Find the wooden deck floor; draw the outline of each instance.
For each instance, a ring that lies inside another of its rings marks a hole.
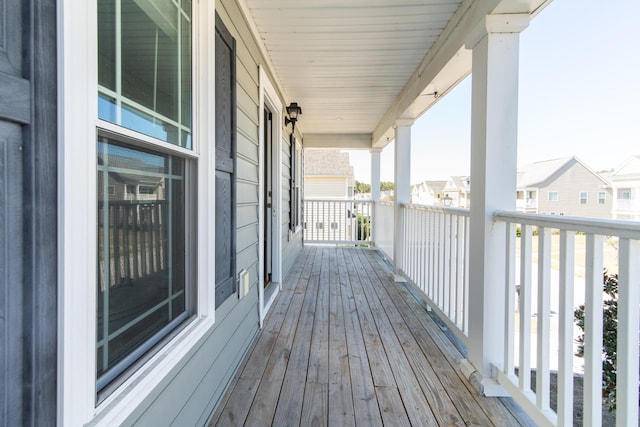
[[[480,397],[462,375],[458,367],[461,355],[430,316],[402,284],[394,283],[390,270],[374,250],[351,248],[306,247],[288,276],[263,328],[212,419],[211,426],[409,426],[438,425],[516,426],[524,424],[516,407],[507,399]]]

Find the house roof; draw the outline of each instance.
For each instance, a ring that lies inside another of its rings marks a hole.
[[[540,161],[532,163],[519,167],[517,171],[517,188],[534,187],[541,186],[564,169],[576,163],[581,165],[606,184],[609,184],[606,179],[597,173],[575,156]]]
[[[450,176],[448,181],[446,181],[444,189],[451,190],[455,190],[459,189],[468,190],[467,180],[470,178],[467,174],[462,176]]]
[[[610,178],[614,180],[629,177],[629,176],[634,177],[640,174],[640,155],[635,155],[628,158],[611,174]]]
[[[350,162],[349,154],[338,150],[316,149],[306,149],[304,152],[304,176],[346,176],[352,186],[354,182],[354,170]]]
[[[447,181],[442,180],[438,180],[432,181],[427,180],[420,183],[415,186],[419,186],[424,188],[431,190],[431,192],[435,194],[443,192],[444,188],[446,187]]]

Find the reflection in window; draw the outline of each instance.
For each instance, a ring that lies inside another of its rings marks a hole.
[[[171,0],[98,0],[98,44],[99,118],[176,145],[191,148],[192,104],[192,69],[191,2]]]
[[[97,146],[97,201],[98,215],[97,238],[97,367],[98,389],[103,388],[153,346],[187,316],[185,288],[185,160],[171,156],[122,146],[102,137]]]

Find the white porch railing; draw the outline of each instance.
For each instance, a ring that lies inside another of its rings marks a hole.
[[[584,389],[583,410],[585,425],[602,425],[602,408],[603,268],[608,267],[610,273],[618,273],[619,291],[617,346],[617,425],[637,425],[639,393],[640,279],[640,227],[637,222],[630,222],[506,212],[499,212],[494,216],[495,226],[507,226],[504,254],[507,260],[504,287],[507,302],[504,313],[507,333],[504,338],[504,358],[494,364],[496,379],[539,425],[573,426],[574,389],[574,375],[582,376]],[[429,305],[464,343],[468,343],[468,306],[474,302],[469,301],[469,210],[461,209],[407,205],[401,207],[404,224],[401,275],[422,292]],[[386,255],[393,254],[393,204],[379,204],[374,221],[379,225],[385,223],[373,240],[378,248],[386,241]],[[582,333],[574,320],[574,309],[585,304],[584,358],[575,357],[578,334]],[[551,393],[557,393],[557,413],[551,406]],[[551,375],[557,376],[556,387],[552,390]],[[532,369],[535,374],[535,384],[531,387]],[[377,241],[383,232],[386,237],[382,242]]]
[[[318,200],[304,199],[304,211],[303,234],[305,243],[338,244],[370,244],[371,238],[372,201],[366,200]]]
[[[539,425],[573,426],[574,390],[574,371],[584,364],[583,418],[586,425],[602,425],[603,270],[607,253],[615,269],[616,257],[619,283],[617,344],[617,425],[638,425],[639,348],[640,260],[640,228],[639,223],[504,212],[494,214],[494,222],[506,224],[505,256],[508,261],[505,273],[505,320],[506,330],[504,360],[496,364],[497,379]],[[584,359],[574,359],[577,330],[573,310],[585,303]],[[557,413],[550,408],[551,371],[557,372]],[[531,370],[535,369],[535,387],[531,387]]]
[[[387,259],[393,262],[394,246],[394,214],[395,204],[392,202],[379,202],[375,204],[374,232],[374,236],[373,240],[377,248],[383,252]]]
[[[468,271],[468,247],[469,209],[434,207],[415,205],[402,205],[401,210],[404,220],[405,243],[402,256],[401,274],[421,291],[432,309],[445,321],[465,344],[467,340],[468,328],[468,288],[469,284]]]

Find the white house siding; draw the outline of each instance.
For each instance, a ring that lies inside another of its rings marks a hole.
[[[304,185],[304,193],[306,199],[346,199],[348,196],[347,177],[342,176],[338,177],[328,176],[305,176]]]
[[[540,185],[538,193],[539,202],[538,207],[538,212],[544,214],[562,214],[572,216],[578,216],[610,218],[612,209],[612,190],[605,182],[579,163],[574,163],[565,169],[561,169],[543,185]],[[606,199],[603,205],[598,204],[598,192],[606,192]],[[580,204],[580,193],[583,191],[587,192],[587,201],[585,205]],[[558,191],[558,201],[549,201],[548,193]]]
[[[216,310],[214,327],[162,383],[126,421],[124,425],[204,425],[221,397],[258,330],[258,313],[259,235],[259,79],[258,65],[265,63],[236,2],[232,0],[216,1],[216,10],[236,41],[237,121],[237,220],[236,271],[248,270],[250,277],[250,288],[248,294],[241,299],[232,296]],[[288,241],[289,158],[287,153],[283,158],[282,210],[283,232],[283,277],[297,255],[296,249],[301,247],[301,238]],[[287,144],[282,146],[283,154],[288,152],[288,136]]]

